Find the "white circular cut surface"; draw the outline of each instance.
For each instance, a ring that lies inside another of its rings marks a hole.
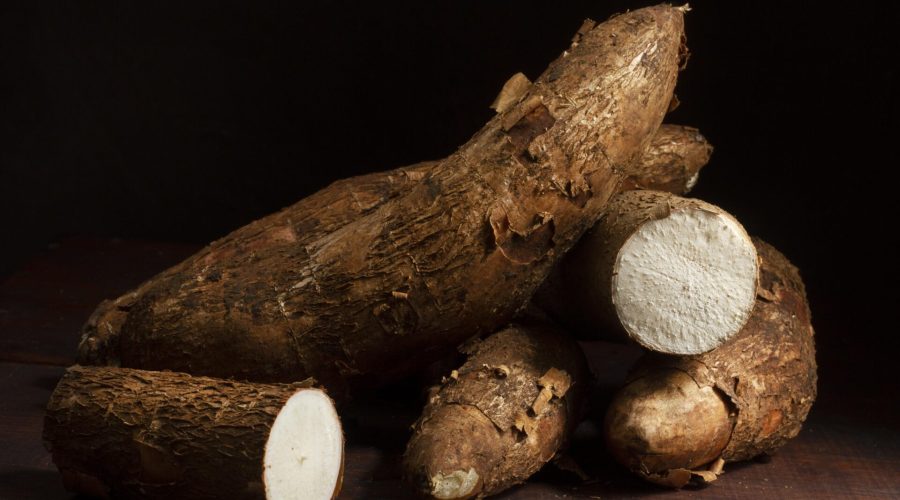
[[[612,299],[623,327],[637,341],[649,349],[670,354],[699,354],[715,348],[742,328],[751,313],[755,300],[758,275],[758,263],[755,247],[741,225],[730,216],[699,209],[686,209],[672,212],[668,217],[643,224],[623,245],[617,256],[612,283]]]
[[[288,400],[274,421],[266,447],[264,459],[264,479],[268,499],[274,500],[291,499],[332,499],[342,470],[343,438],[339,420],[331,399],[320,390],[300,390]]]

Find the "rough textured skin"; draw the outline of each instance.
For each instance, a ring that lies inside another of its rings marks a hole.
[[[300,390],[311,390],[309,381],[292,384],[247,384],[169,372],[151,372],[121,368],[76,366],[69,369],[57,386],[48,404],[44,425],[44,440],[69,490],[102,497],[176,499],[265,498],[263,479],[263,456],[271,425],[287,399]]]
[[[116,299],[102,302],[86,323],[78,353],[80,364],[119,364],[119,335],[132,307],[150,291],[194,260],[209,254],[213,246],[219,246],[218,251],[228,253],[253,252],[256,247],[275,248],[281,246],[304,246],[337,231],[346,225],[370,213],[388,201],[396,198],[422,180],[425,174],[437,162],[429,161],[384,172],[374,173],[337,181],[326,188],[305,198],[288,208],[247,225],[211,245],[187,261],[156,276]],[[222,277],[212,274],[211,279],[217,281]]]
[[[707,401],[694,401],[698,408],[716,407],[718,399],[731,410],[729,418],[730,437],[717,454],[726,461],[739,461],[773,451],[797,435],[815,399],[817,379],[813,331],[804,286],[797,269],[778,251],[761,240],[754,239],[761,262],[757,303],[750,319],[740,334],[719,348],[703,355],[679,358],[650,355],[641,361],[632,375],[630,384],[617,396],[607,414],[606,427],[607,440],[615,456],[638,473],[655,476],[649,479],[663,479],[682,468],[702,466],[698,463],[686,464],[679,458],[711,446],[711,441],[696,441],[692,450],[666,451],[673,460],[668,462],[666,455],[656,454],[654,420],[665,421],[665,416],[647,420],[649,425],[637,431],[624,424],[628,419],[623,417],[635,409],[636,401],[649,397],[636,398],[633,384],[642,384],[660,396],[659,407],[689,404],[678,399],[689,397],[682,393],[653,389],[665,385],[678,385],[685,374],[689,376],[700,390],[697,397]],[[709,425],[708,435],[713,436],[724,421],[710,422],[712,411],[689,416],[691,425]],[[644,461],[642,457],[654,453],[652,461]],[[636,462],[643,462],[643,466],[634,467]]]
[[[623,186],[623,190],[632,189],[645,189],[669,192],[678,195],[687,194],[693,187],[697,180],[700,170],[708,163],[714,148],[696,128],[676,125],[662,124],[642,157],[641,162],[635,164]]]
[[[660,369],[635,379],[618,392],[614,403],[607,409],[608,447],[617,461],[647,477],[671,469],[694,470],[717,459],[730,440],[734,423],[730,408],[712,387],[698,385],[688,374],[676,369]]]
[[[600,220],[578,243],[560,264],[536,295],[534,301],[555,320],[577,334],[580,338],[591,339],[603,338],[611,340],[632,339],[640,343],[639,339],[623,328],[613,303],[612,294],[616,272],[615,265],[619,252],[626,241],[644,224],[650,221],[662,219],[679,210],[698,209],[730,217],[724,210],[714,205],[695,199],[682,198],[669,193],[645,190],[622,192],[611,199]]]
[[[245,237],[252,247],[252,240],[259,240],[258,245],[305,245],[313,242],[372,212],[385,203],[402,195],[424,180],[430,169],[441,162],[429,161],[388,171],[373,173],[337,181],[325,189],[305,198],[289,208],[253,223],[233,234],[235,243]],[[671,124],[662,124],[645,151],[620,189],[651,189],[683,194],[687,192],[690,181],[708,161],[713,148],[696,128]],[[85,326],[83,344],[79,352],[81,362],[91,364],[118,363],[116,339],[132,305],[159,281],[167,278],[168,273],[163,273],[115,300],[107,300],[100,304]],[[294,218],[289,222],[305,231],[290,238],[279,238],[279,231],[283,232],[290,216]],[[521,74],[517,74],[509,81],[521,82]]]
[[[682,55],[683,9],[660,5],[620,15],[598,26],[586,22],[570,48],[506,111],[498,114],[454,154],[434,164],[415,187],[367,212],[360,204],[362,217],[309,241],[304,235],[347,208],[329,206],[335,186],[318,194],[322,213],[311,215],[306,201],[240,229],[97,312],[85,329],[78,360],[267,381],[290,381],[312,375],[337,392],[348,382],[373,383],[388,371],[400,373],[435,358],[470,337],[494,331],[522,308],[557,260],[595,220],[656,131],[669,104]]]
[[[464,498],[491,495],[524,481],[553,457],[580,420],[581,409],[589,384],[586,362],[578,344],[564,333],[544,324],[522,324],[507,327],[471,347],[467,362],[450,376],[431,398],[416,424],[404,458],[405,475],[420,493],[432,497],[435,479],[474,470],[472,488],[461,496],[451,496],[443,498]]]

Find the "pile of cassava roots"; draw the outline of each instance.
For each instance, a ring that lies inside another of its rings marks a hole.
[[[490,496],[522,482],[560,454],[584,416],[593,380],[579,341],[598,339],[635,343],[645,351],[607,407],[602,423],[607,454],[647,481],[674,488],[714,481],[727,463],[770,453],[797,434],[816,396],[814,341],[804,286],[796,268],[771,245],[749,236],[740,223],[722,208],[686,196],[713,149],[695,128],[662,123],[676,104],[675,83],[688,58],[682,20],[688,8],[660,5],[617,15],[603,23],[584,22],[565,51],[533,82],[520,72],[508,80],[492,105],[497,114],[449,157],[339,181],[281,211],[242,227],[118,298],[101,303],[84,327],[77,364],[66,372],[49,401],[43,436],[68,490],[110,498],[333,498],[339,493],[344,465],[344,438],[338,413],[349,397],[410,375],[457,352],[468,356],[430,389],[403,456],[404,478],[410,490],[427,497],[448,499]]]

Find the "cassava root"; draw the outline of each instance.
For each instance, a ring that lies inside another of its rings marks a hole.
[[[252,248],[254,239],[266,237],[267,227],[279,228],[289,224],[304,228],[303,233],[294,235],[293,245],[305,245],[331,234],[373,211],[385,203],[402,195],[424,180],[431,168],[440,163],[435,161],[428,161],[384,172],[377,172],[337,181],[325,189],[305,198],[287,210],[281,211],[253,224],[256,236],[251,236],[246,244]],[[713,148],[696,128],[680,125],[662,124],[640,159],[623,183],[622,189],[652,189],[684,194],[696,183],[701,169],[708,161]],[[85,326],[82,344],[79,349],[79,361],[86,364],[119,363],[116,344],[118,336],[134,302],[168,275],[163,273],[115,300],[107,300],[100,304]],[[277,234],[270,239],[278,240]]]
[[[328,200],[341,197],[359,181],[340,182],[293,206],[236,231],[114,301],[103,304],[87,324],[79,350],[80,362],[178,371],[259,381],[292,381],[312,375],[340,395],[347,386],[373,384],[431,361],[466,339],[491,332],[507,322],[525,305],[561,255],[596,221],[609,198],[622,186],[657,130],[670,103],[683,52],[683,8],[658,6],[631,11],[601,24],[585,23],[569,49],[533,83],[520,87],[504,108],[452,156],[435,162],[412,188],[380,203],[378,195],[335,207]],[[354,220],[326,232],[319,227],[344,218],[347,209],[359,213]]]
[[[797,433],[816,395],[814,346],[805,294],[797,271],[774,248],[749,238],[736,220],[717,206],[677,196],[690,192],[713,149],[695,128],[659,124],[677,102],[672,92],[684,60],[682,8],[659,6],[628,12],[599,25],[587,21],[569,47],[534,83],[520,73],[509,79],[492,106],[498,114],[448,158],[339,181],[285,209],[239,229],[117,299],[101,303],[85,326],[77,357],[80,363],[131,367],[71,367],[48,404],[44,438],[69,490],[93,495],[132,498],[333,498],[341,487],[344,437],[331,399],[309,381],[280,384],[315,376],[339,397],[426,366],[466,340],[491,335],[462,347],[469,359],[432,391],[403,457],[404,475],[420,494],[435,498],[482,498],[524,481],[558,453],[580,420],[588,386],[586,362],[578,344],[547,322],[550,317],[586,338],[625,336],[650,350],[613,401],[604,423],[605,440],[616,459],[647,480],[673,487],[715,479],[725,463],[773,451]],[[246,382],[136,369],[170,370],[252,381]],[[550,315],[535,320],[534,304]]]
[[[416,424],[404,457],[405,477],[420,494],[433,498],[446,499],[481,497],[497,493],[528,478],[555,455],[579,421],[589,382],[586,362],[578,344],[566,334],[546,324],[524,323],[505,328],[468,348],[468,360],[448,378],[432,396]]]
[[[678,195],[684,195],[691,191],[698,181],[700,171],[708,162],[714,148],[696,128],[675,125],[663,124],[654,136],[640,162],[635,164],[621,190],[627,190],[635,188],[669,192]]]
[[[672,354],[697,354],[709,351],[738,333],[749,317],[755,301],[758,275],[758,265],[755,247],[739,222],[722,209],[700,200],[683,198],[664,192],[641,190],[621,193],[612,199],[600,220],[564,259],[556,272],[534,299],[557,320],[587,338],[614,338],[619,331],[649,350]]]
[[[813,331],[803,283],[796,268],[774,248],[758,239],[754,239],[761,261],[760,285],[756,305],[749,321],[737,336],[717,349],[699,356],[677,357],[649,355],[637,365],[626,386],[616,396],[606,415],[605,434],[610,451],[618,461],[647,479],[668,486],[681,487],[693,479],[713,480],[721,462],[741,461],[774,451],[799,432],[816,396],[817,379]],[[697,470],[713,461],[713,470]]]
[[[94,496],[118,498],[198,499],[238,498],[295,499],[329,499],[338,495],[343,471],[343,431],[331,400],[323,391],[311,387],[310,381],[283,385],[242,383],[169,372],[152,372],[120,368],[75,366],[67,371],[50,398],[44,424],[44,438],[68,490]]]

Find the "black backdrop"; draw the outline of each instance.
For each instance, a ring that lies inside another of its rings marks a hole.
[[[34,2],[0,7],[2,101],[0,164],[0,275],[11,272],[29,256],[68,235],[109,236],[203,243],[298,199],[338,178],[448,155],[493,113],[487,107],[505,80],[518,70],[533,78],[562,50],[585,16],[598,19],[648,2],[596,1],[562,2],[250,2]],[[717,148],[694,194],[729,209],[753,232],[775,244],[801,267],[809,287],[822,356],[833,378],[863,384],[872,373],[888,379],[892,368],[885,342],[896,345],[897,327],[884,320],[896,310],[897,251],[890,239],[896,227],[893,182],[898,105],[897,13],[880,8],[805,2],[697,2],[686,20],[692,56],[676,90],[683,104],[668,121],[698,126]]]

